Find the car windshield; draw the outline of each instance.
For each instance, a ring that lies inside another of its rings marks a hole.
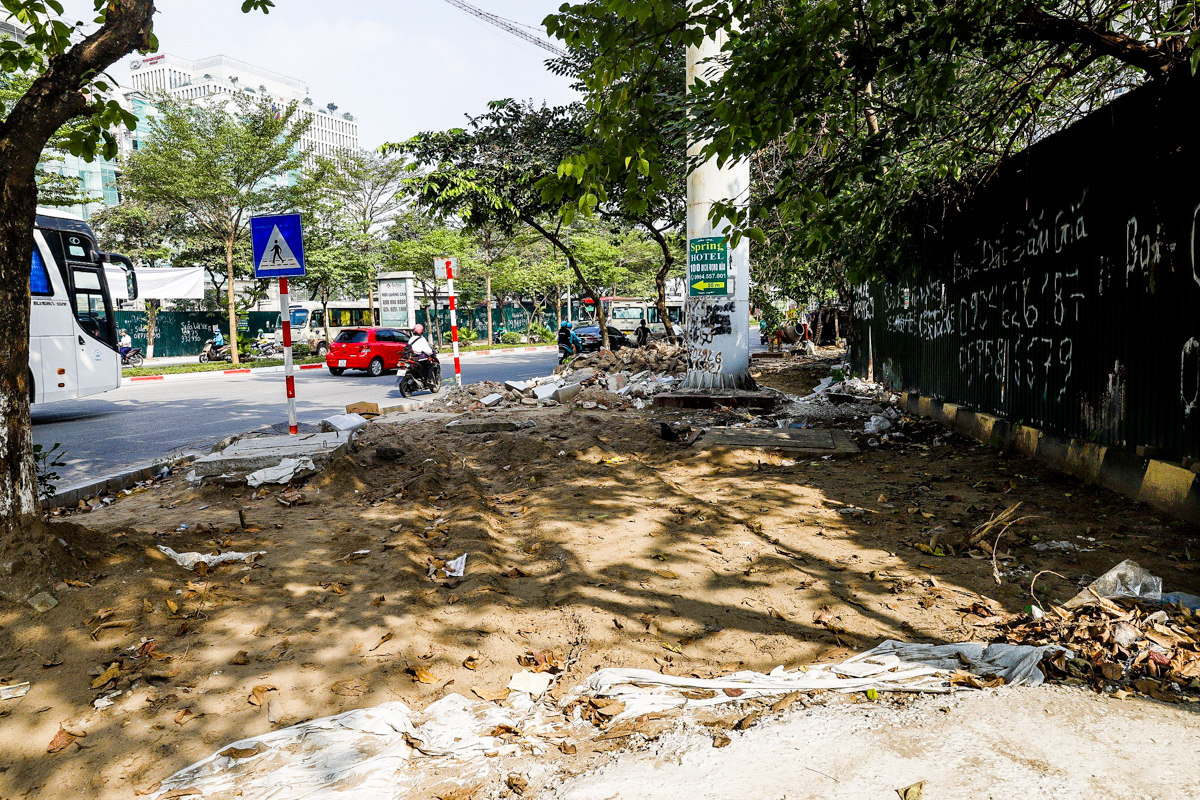
[[[339,333],[335,339],[335,343],[350,344],[359,344],[368,342],[368,333],[364,330],[344,330]]]
[[[308,309],[298,308],[293,308],[291,311],[290,322],[292,327],[301,328],[305,326],[307,322],[309,313]]]

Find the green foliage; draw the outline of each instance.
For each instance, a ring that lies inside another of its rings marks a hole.
[[[530,325],[528,338],[530,343],[544,343],[556,340],[556,333],[538,322],[534,322]]]
[[[52,498],[56,493],[56,483],[60,477],[55,468],[65,466],[66,462],[62,460],[65,455],[60,443],[56,443],[47,450],[43,445],[34,443],[32,447],[37,479],[38,493],[38,498]]]
[[[523,339],[521,334],[511,331],[507,331],[501,335],[501,344],[513,345],[522,343]]]
[[[661,113],[669,114],[674,130],[706,145],[697,157],[727,161],[766,157],[755,178],[764,177],[749,207],[728,199],[712,211],[763,245],[773,234],[791,258],[775,275],[805,267],[825,276],[814,283],[822,290],[871,274],[897,272],[913,262],[913,238],[927,218],[935,218],[984,181],[997,161],[1081,117],[1124,89],[1176,67],[1195,69],[1200,38],[1196,2],[1161,3],[1156,0],[1045,0],[967,0],[955,3],[884,0],[851,4],[834,0],[641,0],[597,0],[565,6],[546,20],[547,29],[572,49],[561,70],[578,69],[592,141],[564,161],[559,174],[576,180],[576,188],[557,188],[563,201],[579,209],[600,204],[619,180],[652,186],[670,173],[665,152],[648,123]],[[653,91],[661,73],[682,74],[670,59],[705,36],[732,29],[721,53],[724,75],[705,74],[703,64],[684,107],[667,91]]]
[[[460,327],[458,331],[458,336],[460,344],[468,345],[478,339],[478,334],[472,327]],[[451,344],[453,340],[453,331],[448,331],[443,335],[443,339],[446,344]]]

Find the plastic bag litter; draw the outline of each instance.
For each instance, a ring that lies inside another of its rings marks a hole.
[[[260,555],[265,555],[267,551],[243,552],[229,552],[217,555],[203,554],[195,552],[178,553],[171,548],[163,545],[158,545],[158,549],[182,567],[192,570],[197,563],[203,563],[211,568],[223,563],[234,562],[246,562]]]
[[[1162,599],[1162,579],[1150,573],[1132,560],[1124,560],[1091,583],[1088,587],[1062,605],[1069,610],[1095,601],[1095,595],[1108,599],[1126,597],[1158,602]]]
[[[1177,603],[1191,610],[1200,610],[1200,596],[1190,594],[1181,592],[1173,592],[1162,595],[1161,601],[1165,603]]]
[[[465,564],[467,557],[466,553],[457,558],[446,562],[443,571],[448,578],[459,578],[464,577],[465,571]]]
[[[865,426],[865,432],[869,434],[880,434],[892,427],[891,421],[884,416],[876,414],[872,416]]]
[[[449,694],[420,713],[397,701],[314,720],[235,742],[164,780],[151,800],[181,789],[196,789],[206,798],[215,794],[293,800],[316,798],[345,798],[349,800],[389,800],[407,796],[421,785],[423,756],[470,759],[461,765],[468,776],[488,768],[483,753],[519,748],[489,734],[501,727],[531,735],[554,731],[542,718],[542,711],[529,701],[516,708],[471,701],[459,694]]]
[[[864,654],[863,658],[874,655],[892,655],[906,662],[924,664],[944,670],[966,669],[977,675],[986,676],[993,675],[1004,678],[1007,685],[1020,686],[1040,686],[1044,681],[1044,675],[1037,666],[1047,655],[1062,652],[1069,658],[1073,657],[1072,651],[1059,645],[1032,646],[1024,645],[966,643],[943,645],[917,644],[888,640]]]
[[[256,471],[247,476],[247,484],[252,487],[257,487],[263,484],[287,484],[297,476],[317,471],[315,465],[310,456],[301,458],[284,458],[275,467],[267,467]]]

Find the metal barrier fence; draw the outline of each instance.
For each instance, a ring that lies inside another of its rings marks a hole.
[[[229,316],[223,312],[196,312],[158,311],[155,322],[155,357],[170,357],[198,355],[207,339],[212,338],[213,327],[217,325],[229,341]],[[119,311],[114,314],[117,327],[128,331],[133,341],[133,346],[141,348],[146,353],[149,318],[146,312]],[[279,311],[269,312],[246,312],[239,317],[239,323],[249,335],[254,336],[260,330],[273,333],[279,321]]]
[[[1075,125],[1008,160],[980,194],[951,219],[925,219],[925,236],[914,279],[860,287],[854,298],[851,360],[854,370],[898,389],[929,395],[1060,434],[1110,445],[1159,447],[1162,457],[1200,457],[1200,245],[1200,185],[1192,178],[1197,148],[1187,118],[1200,96],[1200,81],[1186,75],[1131,92]]]

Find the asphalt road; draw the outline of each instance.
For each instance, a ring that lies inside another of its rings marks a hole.
[[[127,383],[115,391],[85,399],[32,407],[34,441],[46,447],[62,443],[66,466],[58,468],[60,489],[193,450],[206,450],[228,436],[286,422],[286,399],[282,372],[257,375],[208,377],[177,381]],[[353,371],[336,378],[323,369],[296,372],[297,413],[301,423],[315,423],[357,401],[382,402],[400,399],[394,373],[375,378]],[[523,380],[551,373],[558,358],[554,351],[485,356],[466,356],[463,360],[463,382]],[[452,359],[443,359],[443,376],[453,376]]]

